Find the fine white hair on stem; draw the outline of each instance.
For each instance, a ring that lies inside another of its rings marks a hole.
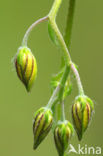
[[[29,27],[24,36],[22,44],[23,46],[27,46],[28,36],[29,38],[30,33],[33,29],[34,27],[43,22],[48,20],[48,16],[44,16],[46,17],[41,18],[36,21]]]

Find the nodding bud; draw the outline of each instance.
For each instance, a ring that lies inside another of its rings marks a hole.
[[[36,60],[31,51],[28,47],[20,47],[18,50],[17,54],[15,58],[15,65],[17,74],[19,78],[24,84],[27,90],[27,91],[31,91],[30,90],[36,77],[37,73],[37,65]]]
[[[43,139],[46,137],[50,130],[52,125],[53,119],[53,115],[51,110],[47,108],[44,107],[40,109],[35,113],[34,118],[33,127],[34,141],[34,147],[32,148],[36,149]]]
[[[68,147],[68,144],[71,137],[73,133],[73,128],[71,124],[66,120],[64,121],[59,121],[54,131],[54,137],[55,143],[59,156],[63,156],[65,151]]]
[[[72,114],[74,126],[78,136],[78,139],[81,140],[83,135],[83,134],[87,128],[89,124],[93,113],[94,107],[92,100],[88,97],[86,96],[78,96],[75,100],[75,102],[72,107]]]

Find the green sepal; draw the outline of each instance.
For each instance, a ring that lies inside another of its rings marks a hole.
[[[34,113],[34,120],[37,115],[38,114],[43,112],[47,109],[44,107],[42,107]]]
[[[85,97],[88,102],[90,105],[93,111],[94,109],[94,104],[92,100],[87,96]]]

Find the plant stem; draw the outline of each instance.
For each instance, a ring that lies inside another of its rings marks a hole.
[[[71,58],[67,47],[64,40],[62,35],[58,28],[57,24],[56,24],[55,20],[57,13],[62,1],[64,0],[55,0],[52,7],[48,16],[49,17],[49,21],[54,32],[60,46],[64,54],[65,61],[68,66],[71,60]]]
[[[70,0],[69,3],[69,9],[67,17],[66,29],[64,38],[65,40],[65,42],[69,50],[70,50],[71,46],[71,37],[72,33],[73,21],[74,16],[75,6],[76,0]]]
[[[65,71],[60,82],[60,83],[54,91],[52,96],[49,101],[47,106],[50,108],[52,107],[53,103],[54,100],[57,95],[58,91],[59,93],[59,100],[62,101],[63,94],[66,81],[67,80],[70,69],[71,66],[71,68],[74,72],[74,73],[76,76],[78,84],[80,94],[81,93],[83,93],[83,90],[79,75],[78,73],[77,75],[77,71],[75,67],[75,66],[72,65],[72,63],[70,55],[66,44],[61,33],[60,32],[55,21],[56,15],[62,1],[63,0],[55,0],[52,8],[48,16],[49,17],[49,21],[51,25],[51,26],[54,31],[59,43],[60,47],[61,47],[64,54],[65,61],[66,65],[64,66],[66,66]],[[69,10],[70,8],[69,15],[69,17],[71,13],[72,16],[70,20],[71,23],[73,20],[74,4],[74,3],[70,1],[70,5]],[[70,33],[68,34],[70,35],[69,38],[70,40],[71,36],[71,30],[69,30]],[[70,23],[69,28],[72,29],[72,24],[71,25]],[[67,35],[65,39],[67,40]],[[68,30],[67,28],[66,31],[68,31]],[[74,2],[76,1],[74,0],[73,0]],[[67,23],[68,25],[68,22]]]
[[[64,40],[62,34],[61,34],[55,21],[53,20],[51,19],[53,18],[49,18],[50,23],[52,28],[53,29],[58,40],[59,45],[63,52],[64,57],[66,65],[69,65],[71,60],[70,54]]]
[[[55,117],[55,113],[56,115],[55,110],[55,104],[59,103],[58,102],[58,98],[55,98],[54,102],[53,103],[51,108],[53,113],[54,119]]]
[[[60,83],[61,87],[59,93],[59,100],[62,101],[63,99],[63,94],[65,86],[66,81],[70,72],[70,66],[66,66],[65,69],[65,70]]]
[[[63,50],[66,63],[66,69],[63,75],[60,83],[56,88],[54,91],[52,96],[49,101],[47,105],[47,107],[51,108],[53,104],[53,102],[58,92],[60,91],[60,92],[59,98],[63,97],[61,96],[60,95],[64,94],[63,93],[64,88],[69,72],[68,68],[70,64],[71,59],[70,56],[70,55],[68,51],[68,48],[67,48],[63,38],[59,30],[55,21],[55,20],[57,13],[58,10],[62,1],[63,0],[55,0],[53,5],[48,16],[49,17],[49,21],[53,30],[54,30],[56,36],[58,40],[59,44],[62,49]]]
[[[77,82],[79,91],[79,94],[84,94],[83,88],[82,85],[79,74],[76,68],[72,62],[67,46],[70,46],[71,40],[71,35],[73,22],[74,12],[75,4],[75,0],[70,0],[69,11],[67,21],[67,25],[65,35],[65,41],[64,40],[59,30],[55,21],[56,15],[62,1],[63,0],[55,0],[52,8],[48,16],[49,18],[50,23],[52,28],[54,31],[59,43],[61,48],[62,48],[64,54],[65,62],[67,66],[65,67],[68,68],[70,64],[71,65],[71,69],[72,69],[74,74],[76,77]],[[58,85],[56,89],[56,93],[57,95],[57,91],[61,92],[59,94],[59,98],[61,101],[63,94],[64,88],[68,75],[68,73],[66,76],[65,72],[62,78],[61,82],[60,84],[64,87],[59,88],[61,90],[57,90],[58,88]],[[62,79],[63,81],[63,86],[62,83]],[[69,42],[68,40],[69,38]],[[66,44],[65,42],[66,41]],[[54,92],[55,94],[55,91]]]
[[[55,100],[54,100],[57,95],[58,91],[59,93],[60,88],[60,84],[59,84],[54,91],[47,105],[48,108],[51,108],[53,105]]]
[[[80,78],[78,71],[74,65],[75,64],[71,63],[71,68],[76,78],[79,92],[80,95],[84,95],[84,92],[82,84]]]
[[[55,20],[58,10],[62,2],[62,0],[54,0],[53,6],[52,7],[49,13],[49,17],[53,18],[51,19],[54,20]]]
[[[58,98],[60,102],[60,104],[61,110],[60,108],[61,112],[61,116],[60,120],[63,121],[65,120],[65,115],[64,104],[63,95],[65,87],[65,84],[67,80],[68,76],[70,72],[70,66],[66,66],[65,69],[63,76],[61,80],[61,84],[60,82],[61,86],[61,88],[60,89]]]
[[[44,16],[46,17],[41,18],[35,22],[29,27],[24,36],[22,43],[23,46],[27,46],[28,36],[29,38],[30,33],[36,25],[37,25],[43,22],[48,20],[48,16]]]
[[[71,38],[73,23],[73,19],[74,15],[75,7],[76,0],[70,0],[69,3],[69,8],[68,12],[67,21],[65,33],[64,40],[65,38],[65,42],[69,50],[71,49]],[[79,74],[76,68],[72,62],[71,60],[71,69],[73,72],[76,78],[77,83],[80,96],[82,94],[83,96],[84,93],[82,85]]]
[[[53,93],[47,105],[48,108],[51,108],[54,103],[55,100],[54,100],[57,95],[58,91],[59,92],[58,99],[59,101],[63,101],[62,100],[63,95],[62,97],[64,89],[66,81],[68,77],[68,75],[70,71],[70,66],[66,66],[64,73],[61,79],[60,83],[56,88]]]
[[[65,120],[65,116],[64,103],[64,99],[61,103],[61,108],[62,108],[61,112],[62,110],[61,115],[61,121],[64,121]]]

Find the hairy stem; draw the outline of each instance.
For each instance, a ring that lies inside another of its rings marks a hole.
[[[29,27],[24,36],[22,43],[23,46],[27,46],[28,36],[29,38],[30,33],[33,29],[34,27],[43,22],[48,20],[48,16],[44,16],[46,17],[41,18],[35,22]]]
[[[56,98],[58,91],[59,93],[60,88],[60,84],[59,84],[54,91],[47,105],[48,108],[51,108],[53,105],[55,100],[55,96]]]
[[[74,74],[77,81],[78,88],[79,92],[80,95],[84,95],[84,92],[82,84],[80,78],[78,71],[73,63],[71,63],[71,68]]]

